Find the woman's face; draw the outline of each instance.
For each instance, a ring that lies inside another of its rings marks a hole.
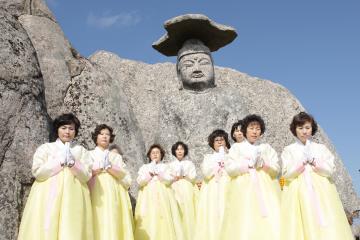
[[[176,158],[181,161],[184,157],[185,151],[184,147],[181,145],[179,145],[175,151]]]
[[[150,157],[151,161],[155,161],[157,163],[161,161],[161,152],[159,148],[153,148],[150,153]]]
[[[120,152],[115,148],[110,151],[118,154],[120,154]]]
[[[220,147],[222,147],[226,148],[226,142],[224,138],[225,137],[216,137],[214,140],[214,149],[217,153],[219,151]]]
[[[299,140],[304,144],[305,144],[307,139],[309,139],[312,135],[312,126],[311,122],[306,121],[303,125],[300,125],[296,126],[296,135]]]
[[[74,139],[76,131],[75,128],[75,124],[71,123],[73,124],[68,124],[60,126],[57,131],[59,139],[64,143],[69,142],[70,142]]]
[[[241,132],[241,128],[239,125],[235,130],[233,134],[233,136],[235,139],[237,143],[239,143],[243,141],[244,139],[243,133]]]
[[[111,134],[109,130],[110,129],[105,128],[104,130],[103,128],[97,136],[97,140],[96,142],[97,146],[103,149],[107,149],[109,146],[110,142]]]
[[[248,141],[252,144],[253,144],[260,138],[261,134],[261,127],[259,123],[257,122],[249,122],[251,123],[247,126],[246,133],[246,137]]]

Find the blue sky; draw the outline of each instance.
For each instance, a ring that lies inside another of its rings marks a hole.
[[[308,111],[313,114],[335,145],[353,179],[356,190],[360,194],[360,139],[360,113],[359,109],[360,93],[360,1],[356,0],[334,1],[336,0],[299,1],[279,0],[275,1],[261,0],[244,1],[236,0],[231,1],[193,0],[151,0],[111,1],[79,0],[75,1],[65,0],[47,0],[48,4],[69,40],[82,55],[88,56],[98,50],[106,50],[116,53],[121,57],[150,63],[165,62],[175,62],[175,58],[165,57],[152,49],[151,44],[165,33],[162,22],[175,16],[187,13],[203,13],[219,23],[230,25],[237,29],[238,37],[233,43],[212,54],[216,65],[235,69],[242,72],[278,83],[288,88],[300,101]]]

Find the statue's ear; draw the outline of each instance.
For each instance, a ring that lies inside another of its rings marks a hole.
[[[180,62],[177,62],[176,67],[177,78],[175,82],[177,82],[177,87],[179,90],[183,90],[183,84],[180,76],[179,63]]]
[[[175,67],[176,67],[176,72],[179,79],[180,71],[179,67],[180,68],[179,60],[178,60]]]
[[[179,74],[178,73],[176,84],[177,82],[177,87],[179,90],[183,90],[184,88],[183,87],[183,83],[180,78]]]

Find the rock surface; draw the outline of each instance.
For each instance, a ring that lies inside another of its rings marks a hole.
[[[352,226],[352,231],[357,240],[360,239],[360,224]]]
[[[283,147],[293,142],[294,138],[288,129],[292,116],[304,109],[299,102],[287,89],[273,82],[252,77],[245,74],[228,68],[216,67],[216,87],[199,96],[181,89],[176,74],[175,65],[170,63],[150,64],[123,59],[112,53],[101,51],[94,54],[89,60],[81,57],[71,46],[43,0],[0,0],[0,90],[0,183],[0,239],[15,239],[22,211],[33,179],[31,173],[32,156],[37,146],[49,140],[49,129],[50,119],[63,112],[74,112],[80,119],[82,126],[77,140],[90,149],[94,147],[91,136],[96,124],[105,123],[113,127],[117,136],[115,142],[122,148],[134,180],[138,169],[145,160],[145,151],[154,141],[165,145],[167,152],[175,140],[183,140],[189,143],[191,156],[198,166],[202,160],[200,155],[212,149],[206,146],[206,136],[216,128],[223,128],[228,131],[235,118],[240,118],[249,113],[261,114],[268,125],[263,140],[269,143],[280,153]],[[315,138],[329,147],[335,155],[337,171],[334,178],[345,208],[350,212],[360,208],[360,202],[352,186],[351,179],[330,141],[321,128]],[[174,112],[183,112],[178,119]],[[217,113],[225,118],[216,119]],[[132,188],[132,193],[136,196],[136,188]]]
[[[170,153],[171,146],[178,141],[183,141],[189,145],[189,156],[199,169],[205,153],[211,153],[212,151],[208,144],[208,137],[211,132],[216,129],[231,129],[232,124],[245,117],[249,112],[244,97],[238,96],[238,92],[235,89],[227,87],[216,87],[197,93],[185,90],[179,90],[172,92],[167,96],[163,96],[160,105],[160,112],[156,132],[152,133],[156,136],[156,141],[160,143]],[[201,178],[201,171],[198,171],[199,178]]]
[[[16,17],[18,17],[24,14],[28,14],[37,16],[41,16],[46,17],[55,21],[55,19],[53,15],[45,3],[44,0],[0,0],[0,6],[4,9],[6,9],[8,13]]]
[[[239,110],[241,115],[248,113],[260,114],[265,120],[267,128],[262,141],[270,143],[279,154],[286,145],[290,144],[295,140],[289,130],[289,125],[293,116],[304,109],[297,99],[285,88],[273,82],[252,77],[245,74],[228,68],[216,67],[215,71],[217,88],[220,90],[210,89],[209,104],[201,106],[195,102],[203,98],[192,93],[184,93],[185,90],[179,90],[180,85],[176,75],[175,64],[165,63],[152,65],[134,61],[123,59],[112,53],[103,51],[99,51],[89,58],[97,64],[115,80],[127,96],[143,135],[146,147],[157,141],[167,147],[167,153],[171,152],[169,148],[179,136],[184,136],[181,140],[191,143],[188,147],[202,150],[190,151],[191,157],[198,165],[202,160],[200,156],[207,151],[212,151],[208,146],[205,150],[206,138],[199,136],[199,132],[195,129],[201,129],[206,134],[200,136],[206,136],[216,128],[223,128],[229,132],[230,128],[229,124],[223,119],[213,121],[213,126],[204,114],[198,115],[198,111],[205,113],[210,111],[212,101],[219,93],[223,98],[218,105],[232,104],[230,100],[223,99],[233,97],[233,102],[240,101]],[[336,184],[345,208],[351,211],[359,208],[360,202],[352,186],[351,179],[334,147],[322,129],[319,130],[314,139],[327,145],[335,155],[337,171],[334,178]],[[175,102],[184,109],[182,113],[178,109],[180,118],[167,118],[166,109],[171,107]],[[193,127],[183,127],[183,122],[194,123]],[[168,129],[178,129],[178,135],[174,136],[173,131]],[[178,97],[185,94],[189,94],[189,97]],[[193,99],[192,103],[187,103],[189,98]]]
[[[61,29],[57,23],[45,17],[41,17],[29,15],[22,15],[18,19],[27,32],[36,50],[45,86],[45,97],[48,111],[51,117],[54,118],[58,115],[61,110],[67,89],[71,80],[71,75],[69,71],[68,63],[72,61],[74,58],[71,51],[71,45],[65,37]]]
[[[29,38],[22,26],[11,14],[0,8],[0,47],[1,51],[0,58],[0,137],[1,138],[0,149],[0,239],[15,239],[21,214],[28,192],[33,180],[31,174],[32,156],[37,146],[47,141],[48,137],[48,118],[45,106],[44,93],[44,86],[35,51]]]
[[[84,68],[80,75],[73,77],[68,87],[64,101],[63,111],[73,112],[79,119],[81,123],[81,129],[77,139],[83,145],[89,149],[96,147],[91,139],[91,135],[96,125],[104,123],[114,128],[116,136],[115,141],[124,153],[124,156],[127,160],[127,164],[132,174],[133,178],[136,176],[137,171],[143,163],[145,150],[143,138],[132,110],[128,103],[127,98],[120,87],[109,75],[87,60],[83,59]],[[136,181],[133,181],[132,193],[136,196],[137,188],[135,188]]]

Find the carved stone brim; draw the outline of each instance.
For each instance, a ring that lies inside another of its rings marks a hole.
[[[179,50],[185,41],[192,38],[201,40],[205,45],[209,47],[210,51],[216,51],[220,48],[232,42],[237,36],[236,30],[232,27],[216,23],[203,14],[187,14],[172,18],[164,23],[164,27],[168,33],[152,44],[153,48],[166,56],[176,56]]]

